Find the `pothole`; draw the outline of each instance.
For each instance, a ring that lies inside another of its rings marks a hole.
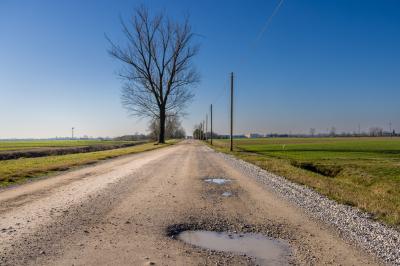
[[[219,185],[223,185],[223,184],[231,182],[231,180],[230,179],[218,178],[207,178],[209,179],[205,179],[204,181],[210,183],[214,183]]]
[[[254,258],[259,265],[289,265],[289,258],[291,253],[289,244],[285,241],[267,237],[258,233],[235,233],[219,232],[199,230],[189,230],[180,232],[177,236],[178,239],[187,243],[201,248],[224,252],[229,252],[241,255],[245,255]]]
[[[223,192],[222,195],[222,196],[227,197],[228,197],[232,196],[232,192],[226,191],[227,192]]]

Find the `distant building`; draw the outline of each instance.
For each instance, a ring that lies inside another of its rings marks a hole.
[[[254,133],[249,133],[244,135],[248,138],[264,138],[265,136],[264,134]]]

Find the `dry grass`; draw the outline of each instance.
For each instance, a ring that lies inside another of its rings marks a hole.
[[[130,147],[103,151],[65,155],[51,156],[36,158],[23,158],[12,160],[0,161],[0,187],[23,183],[28,179],[51,174],[56,172],[63,171],[79,166],[92,164],[102,160],[113,158],[124,155],[132,154],[151,150],[164,147],[175,143],[175,141],[170,141],[166,144],[158,145],[154,145],[154,143],[148,143]]]

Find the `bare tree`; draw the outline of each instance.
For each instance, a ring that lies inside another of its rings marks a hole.
[[[382,136],[383,134],[383,128],[379,127],[372,127],[369,129],[370,135],[371,136],[375,136],[373,137]]]
[[[186,135],[185,131],[182,126],[180,119],[176,116],[168,116],[166,120],[165,130],[165,134],[166,138],[181,139],[185,137]],[[152,119],[148,127],[150,138],[153,139],[157,140],[159,133],[160,126],[159,125],[159,119]]]
[[[162,13],[155,16],[150,16],[148,9],[142,7],[137,9],[131,19],[127,22],[121,21],[122,29],[127,41],[126,46],[117,45],[108,38],[111,46],[109,50],[110,55],[123,63],[123,68],[119,75],[124,81],[121,98],[123,105],[131,115],[142,117],[149,117],[159,120],[159,134],[158,139],[159,143],[165,143],[165,123],[168,116],[175,116],[181,114],[189,101],[193,98],[192,87],[199,82],[199,76],[194,67],[192,59],[198,52],[198,46],[192,44],[194,36],[187,18],[181,23],[172,21]]]
[[[313,138],[315,134],[316,133],[316,129],[314,128],[310,128],[310,134]]]
[[[204,135],[202,124],[198,124],[194,126],[193,137],[193,138],[198,139],[202,139]]]
[[[330,136],[332,136],[332,137],[336,136],[336,128],[333,126],[332,126],[329,132]]]

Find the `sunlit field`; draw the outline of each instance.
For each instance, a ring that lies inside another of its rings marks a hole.
[[[116,157],[155,149],[173,144],[177,141],[171,140],[166,144],[154,145],[154,143],[149,143],[139,144],[132,146],[92,152],[86,152],[67,154],[43,156],[36,158],[29,158],[22,157],[17,159],[5,160],[0,160],[0,188],[8,186],[22,183],[30,179],[56,173],[62,171],[68,170],[75,167],[91,164],[107,159]],[[94,141],[61,141],[54,143],[51,141],[47,141],[43,142],[27,142],[23,144],[19,143],[15,146],[22,147],[35,147],[42,148],[46,145],[45,147],[61,147],[55,145],[63,145],[69,147],[76,147],[76,145],[82,145],[87,146],[88,144],[99,145]],[[122,142],[110,142],[110,145],[120,144]],[[102,144],[104,142],[98,142]]]
[[[356,206],[371,213],[377,218],[394,225],[400,225],[400,137],[389,138],[276,138],[254,139],[235,139],[234,144],[235,149],[234,154],[245,160],[256,164],[265,169],[283,176],[293,181],[315,188],[319,192],[343,203]],[[216,140],[216,144],[221,150],[228,151],[229,140]]]
[[[90,146],[97,145],[109,145],[122,144],[133,143],[129,141],[113,141],[105,140],[107,141],[99,140],[32,140],[30,141],[0,141],[0,151],[10,151],[27,149],[44,148],[72,147]]]

